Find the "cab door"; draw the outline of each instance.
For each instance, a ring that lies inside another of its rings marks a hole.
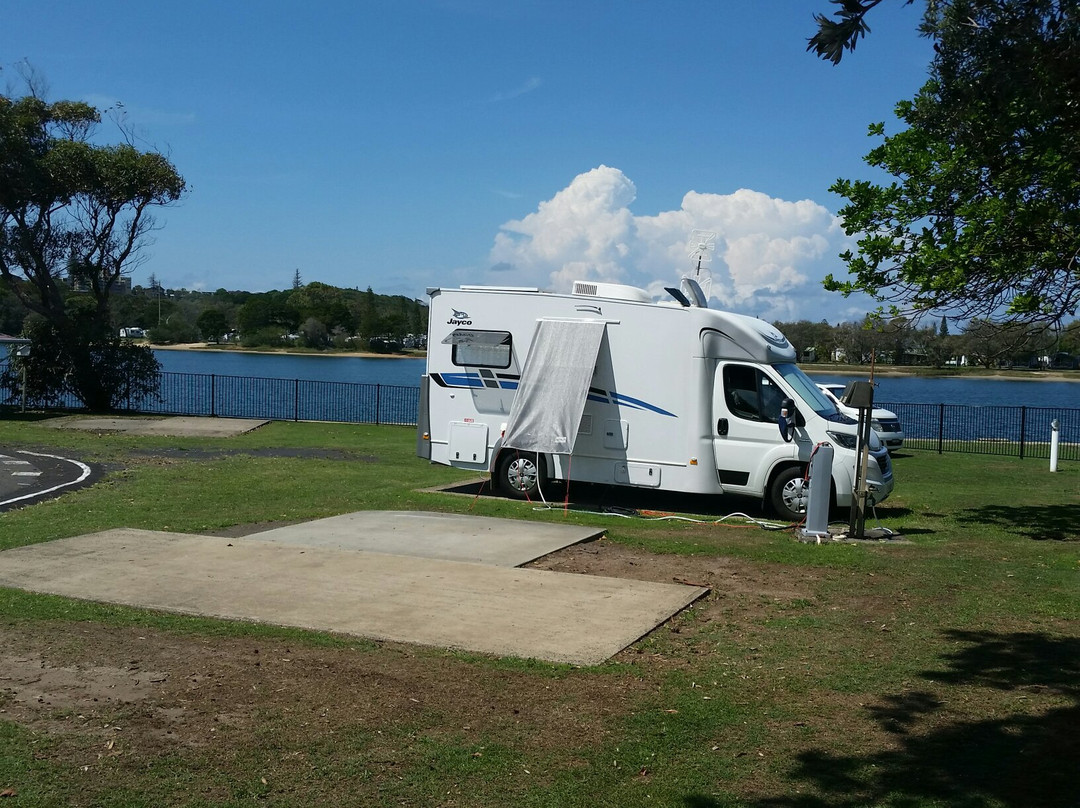
[[[768,470],[779,458],[796,456],[796,442],[786,443],[782,440],[778,425],[782,402],[787,396],[772,377],[759,366],[735,362],[721,362],[717,367],[713,388],[713,433],[714,455],[719,481],[725,491],[758,495],[763,492]]]

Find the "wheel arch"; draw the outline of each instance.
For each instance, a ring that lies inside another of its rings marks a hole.
[[[761,497],[763,507],[768,505],[774,481],[777,475],[789,468],[798,468],[805,474],[810,463],[796,459],[788,458],[777,461],[770,469],[766,478]],[[837,506],[837,487],[835,478],[830,473],[830,510],[835,510]]]

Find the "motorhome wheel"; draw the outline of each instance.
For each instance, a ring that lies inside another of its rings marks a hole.
[[[497,486],[508,496],[519,499],[529,499],[538,497],[540,480],[542,473],[542,459],[534,453],[519,453],[515,451],[506,451],[500,457],[496,473]]]
[[[804,480],[805,469],[797,466],[792,466],[779,471],[773,479],[769,492],[770,503],[773,511],[778,517],[793,522],[799,521],[805,516],[808,497],[808,489]]]

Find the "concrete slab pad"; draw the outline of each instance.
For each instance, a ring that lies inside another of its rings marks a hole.
[[[76,429],[88,431],[107,431],[126,432],[132,429],[160,422],[166,419],[158,417],[153,418],[141,417],[98,417],[67,416],[63,417],[53,418],[43,422],[46,426],[59,429]]]
[[[171,417],[161,421],[145,423],[128,430],[128,434],[179,437],[229,437],[245,433],[267,424],[269,420],[211,417]]]
[[[398,511],[365,511],[336,516],[251,534],[245,538],[341,550],[356,550],[513,567],[522,565],[565,547],[602,536],[603,529],[467,515]]]
[[[703,588],[354,551],[299,547],[282,543],[119,529],[0,552],[0,585],[76,598],[191,614],[256,621],[389,640],[582,665],[598,664],[633,642],[708,591]]]
[[[242,434],[269,423],[267,420],[211,417],[95,417],[70,416],[47,420],[46,425],[56,428],[92,431],[116,431],[136,435],[152,435],[172,437],[229,437]]]

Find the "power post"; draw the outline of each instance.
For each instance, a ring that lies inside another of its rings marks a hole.
[[[873,407],[873,384],[865,381],[855,381],[849,383],[845,389],[842,400],[847,405],[858,409],[856,468],[853,496],[849,520],[848,538],[865,539],[866,504],[869,493],[867,478],[871,423],[871,411]]]

